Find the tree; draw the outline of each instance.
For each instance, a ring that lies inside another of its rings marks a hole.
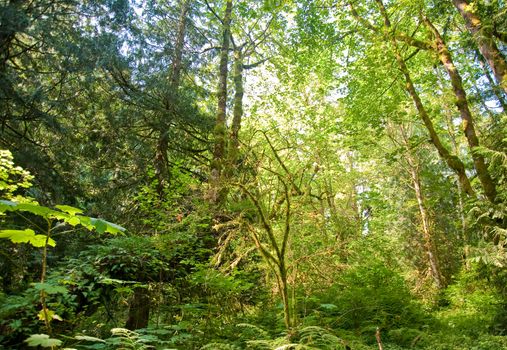
[[[168,109],[172,108],[171,106],[177,103],[178,90],[180,85],[180,81],[182,72],[182,64],[183,48],[185,40],[185,35],[187,19],[187,14],[191,5],[191,0],[182,0],[180,3],[180,13],[178,21],[176,41],[174,45],[174,52],[172,60],[170,75],[170,82],[169,87],[172,91],[167,94],[168,100],[166,102]],[[160,125],[159,136],[156,149],[154,162],[156,177],[158,181],[157,190],[158,195],[162,198],[164,194],[164,185],[168,176],[167,167],[168,163],[167,154],[168,150],[169,134],[167,129],[171,123],[163,120]],[[173,115],[171,119],[176,119]]]
[[[474,10],[474,5],[466,0],[453,0],[453,3],[465,21],[467,28],[472,35],[481,53],[488,63],[498,83],[507,94],[507,63],[504,56],[495,43],[493,28],[489,23],[484,26],[476,7]],[[497,31],[497,35],[502,39],[503,37]]]

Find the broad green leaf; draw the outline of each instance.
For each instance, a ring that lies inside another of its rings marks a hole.
[[[325,304],[320,304],[320,308],[324,309],[325,310],[335,310],[339,308],[336,305],[327,303]]]
[[[84,335],[82,336],[75,336],[75,339],[85,341],[99,342],[106,343],[106,341],[102,339],[94,337],[88,336],[84,336]]]
[[[105,221],[107,225],[106,233],[107,232],[113,234],[121,233],[125,231],[125,228],[121,226],[111,222]]]
[[[99,279],[98,283],[109,285],[116,284],[120,284],[131,283],[131,281],[126,281],[118,279],[108,278],[104,278],[100,280]]]
[[[24,341],[29,345],[27,346],[35,347],[39,346],[46,347],[53,347],[60,346],[63,342],[57,339],[51,338],[50,339],[49,335],[43,334],[33,334],[28,338]]]
[[[80,224],[86,228],[91,231],[94,230],[94,226],[92,224],[92,218],[91,218],[87,216],[78,216],[78,217],[80,220]]]
[[[0,212],[10,211],[13,210],[14,207],[17,206],[17,203],[12,201],[4,200],[0,200]]]
[[[63,221],[69,220],[71,216],[69,214],[62,212],[59,211],[55,211],[49,214],[50,219],[51,218]]]
[[[80,218],[79,216],[75,216],[67,213],[55,211],[49,215],[51,216],[49,217],[56,219],[60,221],[63,221],[71,225],[71,226],[75,226],[81,223]]]
[[[16,205],[13,209],[13,210],[17,210],[27,212],[29,212],[33,214],[47,218],[48,217],[52,214],[57,212],[47,207],[36,204],[28,203],[21,203]]]
[[[56,205],[55,207],[60,210],[65,212],[71,215],[82,214],[83,212],[81,209],[75,208],[71,206],[65,205]]]
[[[101,234],[105,232],[106,232],[107,226],[106,222],[104,220],[92,218],[91,221],[92,224],[95,228],[97,232]]]
[[[37,315],[39,320],[44,321],[46,318],[46,314],[49,320],[51,320],[56,313],[53,311],[48,309],[47,308],[45,313],[44,310],[40,310],[38,314]]]
[[[36,247],[44,247],[44,246],[46,243],[46,236],[44,235],[35,235],[30,241],[31,244]],[[47,243],[48,245],[53,247],[56,246],[56,242],[53,239],[49,238]]]
[[[29,229],[24,229],[26,230],[1,230],[0,233],[0,238],[6,238],[11,240],[12,242],[17,243],[27,243],[35,236],[35,232],[33,230]]]
[[[53,320],[63,321],[62,317],[58,315],[53,311],[48,309],[46,309],[46,314],[50,321]],[[44,321],[46,316],[43,309],[38,314],[38,316],[39,320]]]
[[[9,239],[14,243],[29,243],[36,247],[43,247],[46,243],[46,236],[42,235],[37,235],[33,230],[29,229],[23,230],[0,230],[0,238],[5,238]],[[48,245],[55,247],[56,243],[51,237],[48,241]]]
[[[73,226],[75,226],[81,223],[81,220],[76,216],[72,216],[74,217],[71,217],[67,220],[65,221],[69,224]]]
[[[68,216],[69,214],[54,210],[50,208],[33,203],[18,203],[10,201],[4,200],[0,200],[0,212],[11,211],[18,211],[27,212],[46,218],[56,218],[60,219],[59,215],[60,216]]]
[[[51,284],[49,283],[33,283],[34,289],[38,290],[39,291],[43,291],[48,294],[66,294],[69,292],[68,291],[65,287]]]
[[[102,233],[107,232],[113,234],[121,233],[126,230],[124,228],[120,226],[101,219],[93,218],[91,218],[91,225],[96,229],[98,233]]]

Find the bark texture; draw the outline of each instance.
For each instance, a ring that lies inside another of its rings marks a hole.
[[[234,98],[233,117],[231,128],[229,154],[230,164],[231,168],[235,166],[238,159],[239,145],[239,131],[241,126],[241,122],[243,114],[243,97],[244,93],[243,84],[243,55],[240,49],[236,49],[234,52],[234,66],[233,77],[235,92]]]
[[[227,138],[226,114],[227,110],[227,87],[230,38],[231,33],[230,28],[232,17],[232,0],[227,0],[225,11],[222,22],[223,26],[222,45],[220,53],[219,74],[219,78],[217,94],[218,98],[218,106],[216,116],[214,135],[215,137],[215,142],[213,154],[213,160],[211,166],[211,191],[210,198],[212,202],[218,203],[222,202],[224,195],[220,189],[220,183],[222,176],[226,150]]]
[[[474,121],[468,103],[466,92],[463,86],[462,78],[453,62],[452,57],[442,37],[434,25],[430,22],[428,18],[424,17],[423,20],[435,37],[435,44],[439,59],[450,77],[452,86],[456,99],[456,105],[460,113],[463,124],[463,131],[468,143],[474,163],[474,166],[486,196],[490,202],[494,203],[496,199],[496,187],[490,175],[483,156],[473,151],[480,146],[478,137],[475,130]]]
[[[407,159],[410,170],[410,174],[414,188],[414,192],[417,200],[421,223],[422,229],[422,233],[424,244],[424,248],[428,259],[431,275],[437,288],[440,289],[444,287],[444,285],[440,269],[440,265],[438,261],[433,238],[434,234],[431,225],[431,221],[425,202],[418,168],[413,158],[409,156]]]
[[[507,64],[505,58],[497,46],[494,39],[492,28],[489,26],[484,26],[481,19],[467,0],[453,0],[453,3],[464,19],[467,28],[472,35],[481,53],[484,57],[491,68],[497,81],[503,90],[507,93]]]
[[[422,102],[413,83],[407,66],[397,47],[396,37],[388,33],[393,49],[394,54],[399,67],[405,78],[406,84],[405,88],[409,93],[424,124],[429,133],[430,138],[440,156],[446,163],[457,175],[464,192],[471,196],[475,196],[475,193],[466,174],[463,162],[456,156],[451,154],[441,141],[434,127],[433,123]],[[391,30],[391,24],[386,10],[381,0],[375,0],[379,7],[384,21],[384,25],[388,32]]]

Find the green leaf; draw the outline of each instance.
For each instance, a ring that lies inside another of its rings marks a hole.
[[[17,243],[27,243],[35,236],[35,232],[33,230],[29,229],[24,229],[26,230],[1,230],[0,233],[0,238],[6,238],[11,240],[12,242]]]
[[[15,202],[10,201],[6,200],[0,200],[0,212],[11,211],[13,207],[17,206],[17,203]]]
[[[12,321],[9,325],[9,327],[13,329],[13,330],[17,330],[17,329],[21,328],[22,324],[22,321],[20,320],[16,320]]]
[[[75,225],[81,224],[81,221],[78,216],[72,216],[67,219],[63,220],[72,226],[77,226]]]
[[[122,227],[116,224],[103,220],[104,219],[91,218],[91,225],[96,229],[98,233],[103,234],[101,233],[107,232],[113,234],[121,233],[125,231],[125,228]]]
[[[69,217],[69,214],[58,211],[52,209],[38,204],[30,203],[18,203],[10,201],[4,200],[0,200],[0,212],[11,211],[17,211],[28,212],[40,216],[44,218],[52,218],[63,219]]]
[[[82,214],[83,212],[82,210],[71,206],[65,205],[56,205],[55,207],[60,210],[65,212],[71,215]]]
[[[57,339],[51,338],[50,339],[49,335],[43,334],[33,334],[28,338],[24,341],[28,344],[28,346],[34,347],[38,346],[47,347],[51,347],[60,346],[63,342]]]
[[[100,280],[99,279],[98,283],[109,285],[118,284],[133,283],[130,281],[126,281],[118,279],[108,278],[104,278]]]
[[[53,211],[53,212],[49,214],[49,217],[55,219],[63,221],[66,221],[73,217],[66,213],[57,211]]]
[[[107,233],[115,234],[124,232],[125,228],[113,223],[107,221],[102,219],[85,216],[78,215],[73,218],[79,218],[79,223],[90,231],[95,230],[100,234]],[[70,219],[65,221],[72,225],[77,221],[74,219],[70,220]]]
[[[63,321],[63,319],[53,311],[48,309],[46,309],[46,313],[44,313],[44,310],[41,310],[38,314],[38,316],[39,320],[44,321],[46,318],[46,314],[49,320],[50,321],[54,319],[61,321]]]
[[[65,287],[51,284],[49,283],[33,283],[34,288],[38,291],[43,291],[47,294],[66,294],[69,292],[68,291]]]
[[[91,223],[99,234],[104,234],[102,233],[106,232],[107,226],[106,222],[104,220],[92,218],[91,221]]]
[[[88,336],[84,336],[84,335],[82,336],[75,336],[75,339],[84,341],[99,342],[106,343],[106,341],[102,339],[94,337]]]
[[[325,304],[320,304],[320,308],[322,308],[322,309],[330,311],[331,310],[335,310],[339,308],[336,305],[327,303]]]
[[[47,218],[48,217],[52,214],[56,212],[55,211],[47,207],[36,204],[26,203],[21,203],[16,205],[13,209],[14,210],[29,212],[33,214]]]
[[[46,235],[37,235],[33,230],[29,229],[24,230],[0,230],[0,238],[5,238],[10,239],[14,243],[29,243],[36,247],[43,247],[46,243]],[[48,245],[55,247],[56,243],[51,237],[48,241]]]
[[[78,216],[78,217],[80,220],[80,224],[90,231],[94,230],[94,226],[92,224],[92,218],[91,218],[87,216]]]
[[[31,244],[35,247],[44,247],[44,246],[46,243],[46,236],[44,235],[35,235],[30,241]],[[53,239],[49,238],[47,243],[48,245],[53,247],[56,246],[56,242]]]
[[[119,225],[106,221],[107,227],[106,232],[113,234],[121,233],[125,231],[125,228]]]

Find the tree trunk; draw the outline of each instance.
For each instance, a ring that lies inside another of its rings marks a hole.
[[[150,300],[148,292],[145,288],[137,287],[134,289],[134,293],[132,301],[129,306],[129,312],[128,317],[125,328],[132,330],[144,328],[148,326],[150,310]]]
[[[222,203],[224,195],[222,190],[220,190],[220,183],[222,176],[223,168],[224,164],[227,140],[226,111],[227,95],[228,61],[229,53],[230,31],[232,12],[232,0],[227,0],[225,12],[223,20],[223,32],[222,45],[220,54],[219,75],[218,92],[217,90],[218,100],[218,107],[216,115],[215,127],[214,131],[215,141],[213,156],[213,160],[211,166],[211,201],[215,203]]]
[[[389,34],[395,57],[404,76],[406,83],[406,89],[412,98],[420,117],[428,131],[431,140],[438,152],[440,156],[452,170],[456,173],[464,191],[471,196],[475,196],[475,193],[466,174],[463,162],[456,156],[451,154],[442,143],[434,128],[433,123],[426,110],[417,92],[413,83],[408,69],[403,58],[398,50],[396,40],[393,35]],[[381,0],[375,0],[379,6],[382,15],[384,19],[384,24],[387,29],[391,29],[391,24],[387,14],[387,12]]]
[[[468,243],[466,235],[467,227],[464,204],[463,199],[463,190],[460,182],[458,181],[457,185],[458,189],[458,211],[460,216],[461,226],[461,239],[464,243]],[[453,148],[453,151],[457,154],[459,154],[459,147],[456,141],[456,135],[454,131],[454,127],[452,121],[452,117],[450,113],[446,113],[446,120],[448,128],[448,132],[450,137]]]
[[[230,139],[229,152],[229,165],[232,170],[235,166],[238,159],[239,147],[239,131],[241,126],[241,122],[243,114],[243,97],[244,93],[243,84],[243,56],[240,49],[234,49],[234,67],[233,76],[235,91],[234,99],[233,116]]]
[[[185,39],[187,16],[191,2],[191,0],[182,0],[180,14],[178,22],[177,36],[175,46],[174,57],[172,63],[172,67],[171,74],[170,78],[171,86],[175,91],[179,88],[181,76],[182,66],[182,60],[183,50]]]
[[[467,96],[462,83],[462,79],[456,67],[453,62],[451,55],[440,34],[434,25],[430,22],[428,18],[422,17],[425,23],[435,37],[435,43],[439,58],[445,69],[449,75],[456,98],[456,104],[460,113],[463,123],[463,130],[469,146],[474,163],[475,168],[479,179],[484,190],[484,193],[490,202],[494,203],[496,199],[496,187],[489,173],[483,156],[474,152],[479,145],[479,141],[475,130],[474,123],[471,112],[468,105]]]
[[[430,272],[435,284],[438,289],[445,287],[442,276],[438,260],[436,248],[434,244],[434,233],[432,228],[430,215],[426,205],[423,191],[421,183],[420,170],[420,163],[416,155],[412,153],[409,141],[409,135],[406,129],[401,125],[399,125],[399,135],[391,128],[392,131],[390,136],[395,144],[399,144],[406,150],[404,154],[404,160],[403,164],[406,164],[405,169],[410,177],[414,191],[415,196],[417,201],[422,232],[422,239],[424,243],[423,248],[424,253],[426,254]],[[397,143],[396,139],[401,139],[403,143]]]
[[[171,90],[168,95],[167,105],[168,113],[171,105],[175,103],[175,97],[179,88],[182,66],[182,59],[186,28],[187,15],[190,4],[190,0],[181,0],[181,8],[178,23],[174,54],[172,62],[172,68],[170,74],[170,88]],[[168,132],[169,124],[167,121],[163,120],[160,124],[159,134],[155,156],[154,164],[157,181],[157,193],[159,198],[163,198],[164,193],[163,192],[168,176],[168,171],[167,166],[168,162],[167,155],[169,139]]]
[[[166,181],[167,175],[167,166],[168,158],[167,160],[168,140],[168,136],[167,132],[166,127],[162,126],[159,131],[159,136],[156,148],[155,159],[154,158],[155,175],[157,179],[156,191],[160,199],[162,199],[164,195],[164,189]]]
[[[421,220],[423,237],[425,250],[428,258],[431,274],[437,288],[440,289],[444,287],[442,280],[442,276],[440,272],[440,269],[435,250],[433,239],[433,233],[431,227],[430,219],[424,202],[424,198],[418,169],[412,158],[408,157],[407,161],[408,161],[411,176],[418,205]]]
[[[505,113],[507,113],[507,102],[504,97],[503,92],[496,82],[494,80],[490,73],[490,71],[488,68],[484,59],[480,54],[480,52],[477,52],[478,59],[482,69],[490,85],[493,92],[504,112]]]
[[[467,29],[469,30],[478,46],[481,53],[484,57],[493,71],[494,75],[502,89],[507,93],[507,64],[505,58],[497,46],[494,40],[492,31],[489,26],[483,26],[479,15],[472,10],[470,3],[466,0],[453,0],[454,4],[464,19]]]
[[[283,259],[278,265],[280,278],[280,284],[284,313],[284,322],[287,330],[291,330],[292,326],[291,309],[289,295],[289,288],[287,278],[287,270]]]

